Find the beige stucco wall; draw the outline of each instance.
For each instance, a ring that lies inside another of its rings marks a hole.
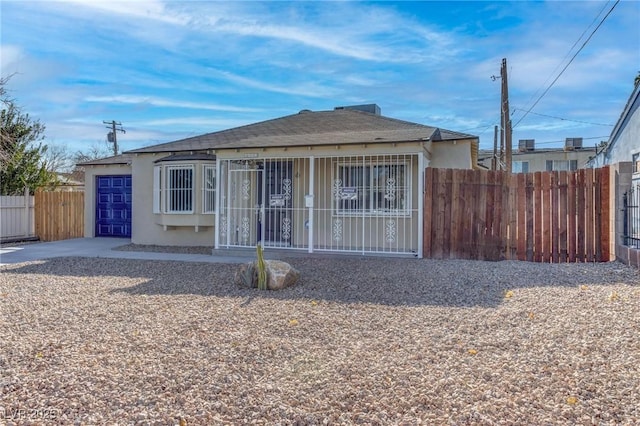
[[[194,171],[194,214],[182,214],[162,215],[153,213],[153,171],[156,161],[169,154],[138,154],[133,156],[132,161],[133,184],[132,191],[134,214],[132,224],[132,242],[136,244],[146,244],[172,246],[214,246],[214,215],[203,215],[197,213],[201,211],[201,201],[202,163],[194,162],[171,162],[170,165],[191,164],[196,164]]]
[[[308,210],[304,206],[305,195],[309,193],[309,163],[306,157],[313,156],[321,161],[316,161],[314,193],[315,197],[314,208],[314,241],[331,246],[332,231],[331,190],[326,187],[331,184],[333,162],[328,157],[352,157],[393,155],[398,156],[407,155],[406,159],[411,165],[411,215],[392,217],[396,222],[398,238],[403,238],[403,245],[417,247],[418,243],[418,185],[419,168],[416,154],[423,155],[425,167],[471,168],[471,142],[463,141],[458,143],[421,141],[412,143],[398,143],[339,145],[327,147],[307,147],[238,149],[209,151],[220,159],[260,158],[288,158],[297,159],[294,163],[294,173],[299,184],[294,184],[292,196],[294,200],[293,220],[294,224],[293,245],[303,246],[307,243],[309,230],[304,226],[308,218]],[[156,161],[170,154],[168,153],[157,154],[133,154],[130,166],[99,166],[87,167],[87,185],[85,203],[85,237],[95,237],[95,175],[105,175],[132,174],[133,217],[132,222],[132,242],[138,244],[197,246],[213,246],[215,215],[198,214],[201,210],[202,163],[194,162],[194,214],[153,214],[153,170]],[[375,246],[384,232],[385,222],[392,216],[364,217],[345,217],[343,221],[345,235],[358,236],[364,220],[371,235],[365,239],[365,245]],[[177,165],[182,163],[172,162],[165,164]]]
[[[132,169],[130,165],[102,165],[98,166],[85,166],[85,187],[84,210],[84,236],[88,238],[95,237],[95,224],[96,220],[95,216],[96,204],[96,187],[95,180],[96,176],[115,175],[131,175]],[[131,210],[135,209],[134,205]],[[133,210],[132,213],[135,217]]]
[[[463,169],[468,169],[472,168],[471,148],[471,141],[440,141],[431,143],[429,150],[431,153],[431,161],[429,167],[440,168]]]

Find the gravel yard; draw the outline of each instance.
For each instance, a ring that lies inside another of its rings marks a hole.
[[[62,258],[0,267],[0,424],[165,425],[268,424],[524,424],[640,424],[640,280],[638,272],[618,263],[557,265],[511,262],[446,261],[345,257],[293,258],[287,260],[303,273],[298,286],[275,293],[234,287],[233,275],[237,265],[84,258]]]

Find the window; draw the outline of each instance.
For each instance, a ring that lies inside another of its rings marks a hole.
[[[154,214],[214,214],[216,205],[216,167],[215,159],[206,158],[194,158],[193,162],[181,158],[179,164],[169,156],[169,160],[162,159],[153,167],[153,177],[152,200]],[[189,157],[182,155],[178,157]]]
[[[203,167],[202,204],[202,214],[211,214],[215,212],[215,201],[216,179],[216,170],[215,166],[208,165],[204,165]]]
[[[577,160],[546,160],[546,171],[573,171],[577,170]]]
[[[193,213],[193,166],[168,166],[166,170],[166,207],[167,213]]]
[[[527,161],[513,161],[512,166],[512,172],[515,173],[528,173],[529,171],[529,162]]]
[[[335,209],[337,214],[408,214],[407,195],[410,191],[407,184],[405,164],[377,164],[361,165],[337,164],[334,188]]]
[[[632,155],[632,169],[633,173],[640,173],[640,153],[636,153]]]

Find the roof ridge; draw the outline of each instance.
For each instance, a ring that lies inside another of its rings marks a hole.
[[[426,140],[444,132],[444,139],[471,138],[476,136],[440,129],[436,127],[359,110],[345,109],[313,111],[303,110],[297,113],[269,119],[236,127],[211,132],[127,151],[127,153],[160,152],[248,147],[265,146],[278,146],[283,143],[290,146],[294,143],[326,145],[333,144],[338,140],[348,143],[379,141],[395,141]],[[342,134],[343,136],[329,140],[329,135]],[[380,134],[380,138],[373,138],[376,132]]]

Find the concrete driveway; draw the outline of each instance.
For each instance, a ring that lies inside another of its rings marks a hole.
[[[84,257],[138,259],[149,260],[167,260],[193,262],[226,263],[240,263],[248,261],[246,256],[235,256],[213,255],[168,253],[125,251],[113,250],[114,248],[131,243],[131,239],[111,238],[79,238],[52,242],[45,242],[19,245],[5,244],[0,249],[0,264],[12,264],[46,259],[58,257]]]

